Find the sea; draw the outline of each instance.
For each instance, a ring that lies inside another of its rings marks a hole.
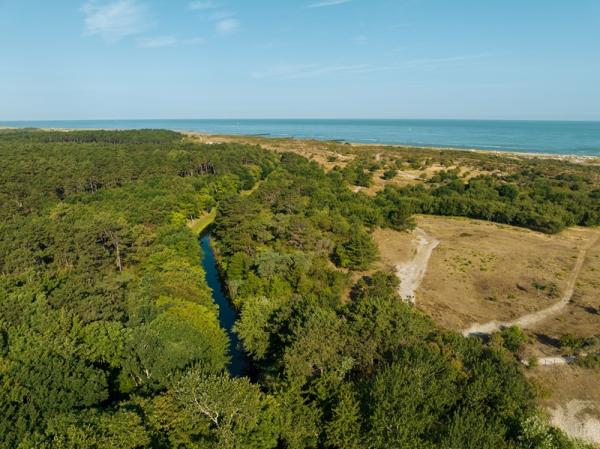
[[[475,149],[510,152],[542,153],[559,155],[600,156],[600,121],[528,121],[482,120],[367,119],[165,119],[148,120],[64,120],[42,121],[0,121],[0,126],[16,127],[94,129],[165,129],[234,135],[253,135],[302,139],[312,139],[374,144],[392,144],[463,149]]]

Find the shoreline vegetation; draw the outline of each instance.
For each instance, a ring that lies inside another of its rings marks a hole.
[[[508,157],[513,156],[523,158],[533,158],[562,160],[574,163],[600,165],[600,156],[568,154],[556,154],[530,151],[532,152],[509,150],[494,150],[490,149],[443,146],[425,146],[401,144],[366,143],[338,140],[325,140],[305,138],[285,137],[276,137],[268,135],[234,134],[223,134],[198,131],[191,131],[183,129],[168,129],[174,132],[193,137],[198,137],[208,140],[213,139],[233,141],[240,140],[261,142],[265,140],[289,142],[304,142],[320,144],[332,144],[347,145],[354,148],[361,147],[375,149],[379,148],[414,149],[437,151],[450,151],[467,152]],[[43,131],[76,132],[81,131],[128,131],[105,128],[31,128]],[[18,130],[23,128],[0,126],[0,130],[5,129]]]
[[[516,357],[523,338],[519,330],[500,331],[484,341],[442,328],[432,318],[400,298],[398,277],[377,265],[381,255],[372,235],[378,230],[406,231],[415,228],[415,214],[475,217],[555,233],[575,224],[594,226],[599,222],[600,173],[596,166],[490,156],[473,157],[469,152],[377,148],[364,153],[352,145],[295,141],[256,140],[232,137],[223,141],[160,130],[50,132],[25,130],[0,132],[0,203],[0,320],[0,445],[19,448],[70,449],[82,447],[112,447],[116,449],[193,449],[201,446],[229,449],[371,449],[404,448],[567,449],[592,448],[551,425],[539,404],[539,392]],[[239,315],[233,329],[257,374],[253,379],[232,377],[227,371],[231,341],[222,325],[201,265],[197,231],[209,226],[226,292]]]
[[[330,140],[308,139],[303,138],[262,136],[235,134],[218,134],[203,132],[179,130],[174,130],[189,136],[196,137],[200,137],[207,140],[214,139],[257,141],[271,140],[291,143],[298,142],[302,143],[327,144],[347,145],[353,148],[368,148],[372,150],[390,148],[402,150],[447,151],[452,151],[472,153],[478,153],[486,155],[493,155],[501,157],[509,157],[514,156],[528,159],[533,158],[560,160],[576,163],[600,165],[600,156],[588,155],[564,154],[556,154],[530,151],[532,152],[505,150],[496,150],[476,148],[470,148],[438,146],[425,146],[401,144],[366,143],[338,140]],[[73,129],[60,129],[63,131],[77,131]]]

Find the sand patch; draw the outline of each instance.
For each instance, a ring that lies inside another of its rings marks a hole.
[[[401,262],[396,264],[396,273],[400,281],[399,291],[400,297],[414,304],[416,303],[416,293],[426,273],[429,260],[433,251],[439,245],[439,240],[429,236],[423,229],[417,228],[413,231],[414,241],[413,245],[415,248],[414,256],[410,261]]]
[[[559,428],[572,437],[578,438],[589,442],[600,443],[600,420],[591,414],[595,411],[596,413],[600,412],[600,407],[598,403],[591,401],[572,400],[563,406],[558,406],[550,412],[552,424]]]

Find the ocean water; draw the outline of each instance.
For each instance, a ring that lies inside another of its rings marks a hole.
[[[122,129],[156,128],[226,134],[258,135],[307,139],[334,140],[362,143],[399,144],[422,146],[521,152],[600,156],[600,122],[550,121],[445,120],[411,120],[279,119],[189,119],[185,120],[113,120],[0,122],[0,126],[56,128],[89,128]]]

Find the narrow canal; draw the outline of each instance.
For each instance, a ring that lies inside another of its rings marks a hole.
[[[238,337],[233,331],[233,327],[238,316],[237,312],[233,307],[226,295],[224,287],[219,274],[214,253],[210,243],[210,233],[206,232],[201,237],[200,242],[203,254],[202,261],[202,265],[206,274],[206,281],[208,285],[212,290],[213,299],[219,308],[219,320],[221,327],[225,329],[228,335],[230,342],[230,346],[229,350],[231,358],[229,369],[230,374],[234,377],[240,377],[249,374],[249,362],[244,352],[241,347]]]

